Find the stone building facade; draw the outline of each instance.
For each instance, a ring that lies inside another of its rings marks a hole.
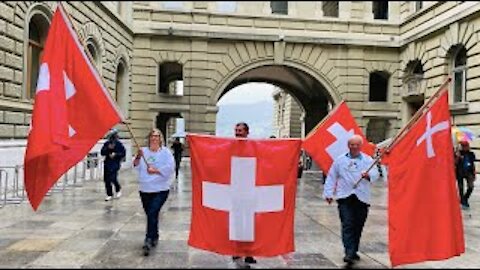
[[[0,166],[9,166],[23,164],[23,156],[32,113],[34,97],[41,55],[48,31],[51,19],[56,8],[57,2],[9,1],[0,3]],[[124,113],[128,115],[129,107],[131,103],[130,95],[131,91],[132,69],[131,65],[134,36],[132,30],[132,2],[64,2],[64,7],[69,14],[80,37],[85,43],[94,60],[94,64],[103,78],[106,85]],[[125,127],[120,125],[124,139],[127,135]],[[124,141],[128,146],[131,140]]]
[[[346,100],[360,126],[373,141],[380,141],[395,134],[421,105],[443,82],[450,74],[454,79],[451,88],[453,123],[480,132],[480,47],[477,43],[480,29],[480,3],[467,1],[337,1],[297,2],[278,1],[250,2],[133,2],[70,2],[65,5],[74,19],[76,25],[94,53],[101,74],[128,118],[136,137],[144,138],[150,128],[156,126],[165,131],[172,130],[171,119],[184,117],[186,131],[214,134],[218,100],[232,88],[247,82],[269,82],[285,90],[297,101],[303,114],[303,134],[308,133],[326,114],[330,108],[342,100]],[[25,140],[31,115],[32,102],[28,90],[31,85],[27,70],[34,63],[28,53],[29,44],[41,43],[42,37],[29,36],[29,24],[34,23],[40,30],[46,27],[56,2],[12,2],[0,2],[0,137],[4,140],[20,142]],[[479,142],[473,142],[474,149],[480,149]]]

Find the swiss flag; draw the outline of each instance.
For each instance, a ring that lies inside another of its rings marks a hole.
[[[391,151],[384,156],[383,160],[389,165],[388,198],[389,250],[392,266],[429,260],[439,260],[457,256],[465,251],[462,219],[454,169],[454,156],[451,135],[451,127],[448,100],[448,93],[445,89],[429,110],[425,111],[423,115],[414,123],[409,131],[393,145]]]
[[[375,152],[376,146],[368,142],[356,122],[344,100],[327,116],[327,119],[317,126],[305,139],[303,143],[303,147],[305,150],[320,167],[323,172],[327,174],[334,160],[338,157],[348,152],[348,140],[355,134],[362,136],[364,142],[362,148],[362,152],[370,156],[372,156]]]
[[[73,166],[85,157],[88,152],[105,133],[116,124],[124,119],[103,85],[99,76],[88,59],[61,5],[59,5],[53,17],[46,42],[37,85],[30,133],[29,133],[24,163],[25,171],[25,184],[28,197],[33,209],[36,210],[47,192],[58,179]]]
[[[193,247],[226,255],[251,256],[274,256],[294,252],[294,217],[297,174],[297,166],[299,158],[301,143],[300,139],[256,140],[229,138],[222,138],[205,135],[195,135],[189,134],[187,138],[191,150],[192,182],[192,215],[190,233],[188,244]]]

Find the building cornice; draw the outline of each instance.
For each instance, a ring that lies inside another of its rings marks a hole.
[[[262,41],[284,41],[292,43],[308,43],[332,45],[349,45],[400,48],[414,41],[444,28],[453,23],[476,13],[480,13],[480,2],[465,2],[450,9],[432,19],[423,21],[411,30],[401,33],[401,28],[420,19],[446,2],[438,2],[407,17],[399,23],[378,20],[366,21],[356,19],[334,18],[300,18],[291,16],[271,15],[228,14],[201,10],[184,11],[178,10],[164,10],[157,8],[134,5],[134,13],[148,13],[148,19],[134,19],[132,29],[135,36],[168,36],[205,39],[220,39]],[[229,22],[236,19],[241,20],[252,20],[251,25],[240,25]],[[178,22],[172,19],[168,22],[168,16],[186,16],[186,21]],[[256,20],[271,22],[273,26],[256,26]],[[224,20],[225,24],[211,24],[210,19],[219,19]],[[292,28],[281,25],[286,22],[299,24]],[[205,21],[198,23],[193,19],[197,16],[203,16]],[[332,30],[334,24],[344,30]],[[369,32],[367,28],[377,28],[375,33]],[[167,16],[160,20],[156,20],[154,16]],[[365,29],[358,32],[350,29]]]

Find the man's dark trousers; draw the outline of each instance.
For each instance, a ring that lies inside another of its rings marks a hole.
[[[359,200],[356,195],[350,195],[349,197],[342,199],[337,199],[339,214],[342,226],[342,241],[344,246],[345,252],[345,256],[351,258],[355,257],[359,248],[359,244],[364,224],[366,220],[368,213],[368,209],[369,205]]]

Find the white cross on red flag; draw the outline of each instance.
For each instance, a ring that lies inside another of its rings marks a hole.
[[[30,133],[29,133],[24,163],[25,169],[25,186],[29,200],[34,210],[38,208],[45,195],[55,182],[66,172],[77,163],[83,159],[96,142],[104,136],[106,132],[123,119],[121,114],[102,83],[101,79],[86,55],[71,24],[63,7],[59,5],[53,17],[46,42],[37,85]]]
[[[325,174],[327,174],[334,160],[341,155],[348,152],[348,141],[354,134],[362,136],[364,142],[362,146],[362,152],[371,156],[375,153],[376,146],[368,142],[359,126],[358,126],[349,109],[346,103],[343,100],[326,119],[313,131],[306,137],[303,143],[303,147],[305,150],[320,167]]]
[[[383,160],[389,167],[388,196],[389,252],[392,266],[429,260],[440,260],[459,255],[465,251],[462,219],[454,169],[454,159],[448,98],[448,92],[445,88],[442,93],[434,103],[411,127],[406,134],[395,143],[390,151],[384,155]]]
[[[192,214],[190,234],[188,244],[193,247],[226,255],[247,256],[263,256],[268,257],[286,254],[294,251],[294,222],[295,200],[297,177],[297,166],[299,158],[301,143],[300,139],[255,140],[232,138],[221,138],[212,136],[188,134],[187,138],[190,149],[192,173]]]

